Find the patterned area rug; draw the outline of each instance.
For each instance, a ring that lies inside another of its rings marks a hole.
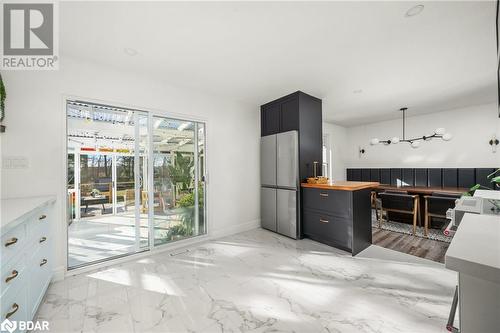
[[[401,233],[411,235],[412,233],[413,226],[409,224],[391,221],[383,221],[381,229]],[[424,236],[424,228],[417,226],[416,235],[418,237],[426,238],[433,240],[441,241],[449,243],[451,242],[452,238],[444,235],[443,230],[437,229],[429,229],[427,238]],[[373,215],[372,222],[372,228],[378,228],[378,222]]]

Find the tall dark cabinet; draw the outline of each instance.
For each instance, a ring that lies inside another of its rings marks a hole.
[[[322,100],[299,91],[296,92],[265,104],[261,106],[261,136],[265,136],[294,130],[298,130],[299,140],[299,173],[301,181],[313,175],[313,162],[318,161],[318,173],[321,173],[322,153]]]

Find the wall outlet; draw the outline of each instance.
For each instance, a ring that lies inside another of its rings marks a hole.
[[[25,169],[29,168],[29,161],[27,157],[23,156],[5,156],[2,160],[2,169]]]

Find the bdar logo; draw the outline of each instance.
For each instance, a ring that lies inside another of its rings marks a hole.
[[[17,327],[17,323],[15,322],[10,321],[9,319],[5,319],[0,325],[0,330],[3,331],[7,331],[11,333],[15,331]]]

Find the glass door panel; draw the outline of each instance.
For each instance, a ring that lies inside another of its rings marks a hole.
[[[154,244],[158,245],[198,235],[205,232],[204,223],[202,228],[199,227],[199,202],[200,198],[197,186],[198,176],[196,141],[198,123],[168,118],[154,117],[153,122],[153,155],[154,211]]]
[[[113,198],[112,165],[112,156],[103,154],[80,154],[80,214],[81,218],[94,217],[102,215],[108,215],[113,213]]]

